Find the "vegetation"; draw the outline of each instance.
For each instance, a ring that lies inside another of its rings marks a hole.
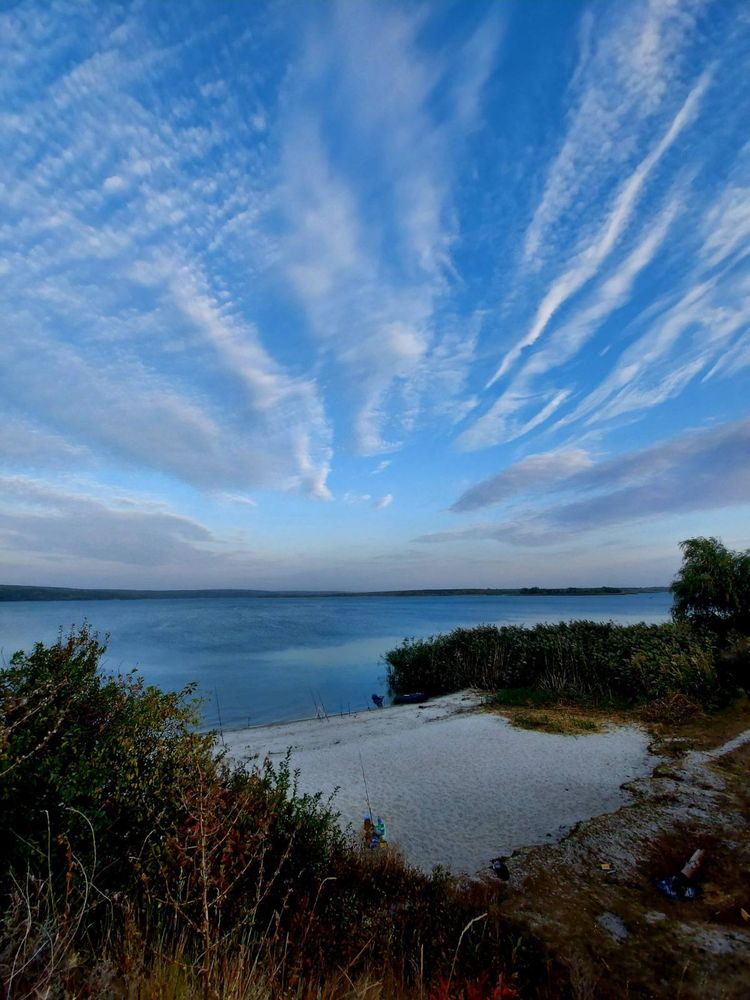
[[[695,628],[714,633],[725,640],[733,633],[746,636],[750,635],[750,550],[743,552],[731,552],[716,538],[698,537],[682,541],[683,564],[672,586],[674,597],[674,616],[676,620],[686,622]]]
[[[388,852],[371,856],[342,834],[329,803],[298,793],[288,765],[229,768],[210,735],[198,734],[192,690],[170,695],[146,686],[136,675],[105,677],[97,669],[104,646],[85,629],[15,657],[0,675],[0,896],[5,917],[0,929],[0,980],[7,996],[328,997],[363,995],[377,981],[388,996],[479,997],[543,996],[551,969],[526,939],[504,923],[491,893],[482,887],[462,887],[438,869],[428,878]]]
[[[191,687],[174,695],[146,686],[136,674],[106,677],[99,670],[104,644],[86,629],[16,656],[0,674],[0,861],[0,982],[4,996],[209,998],[418,997],[428,1000],[497,1000],[521,996],[566,997],[566,978],[527,930],[520,932],[501,913],[498,894],[486,885],[462,885],[438,869],[426,877],[389,851],[371,854],[341,832],[330,802],[299,794],[289,764],[229,767],[212,735],[197,732],[197,707]],[[516,712],[516,722],[551,731],[587,732],[596,724],[573,714],[538,713],[550,699],[589,703],[666,705],[675,718],[689,716],[697,702],[710,707],[741,685],[748,686],[748,553],[731,553],[714,538],[683,542],[684,563],[675,583],[675,622],[660,625],[577,622],[520,627],[461,629],[427,640],[408,640],[386,655],[391,689],[439,694],[473,685],[495,693],[496,701]]]
[[[630,625],[576,621],[551,625],[459,628],[448,634],[424,640],[404,640],[401,646],[387,653],[389,687],[396,692],[420,690],[435,696],[472,686],[487,691],[514,688],[530,688],[550,696],[602,703],[630,704],[662,697],[676,690],[704,703],[720,697],[720,689],[711,639],[682,624]]]
[[[526,704],[557,698],[600,704],[674,703],[676,697],[711,707],[747,685],[750,665],[750,552],[731,552],[716,538],[692,538],[681,543],[684,560],[672,588],[675,596],[674,623],[624,625],[579,621],[550,625],[461,628],[427,639],[408,639],[386,654],[389,688],[396,693],[421,690],[433,696],[471,687],[500,693],[494,697],[505,705],[521,699]]]

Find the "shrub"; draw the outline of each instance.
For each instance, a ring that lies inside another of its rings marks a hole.
[[[226,996],[231,982],[252,982],[259,996],[344,996],[352,980],[374,968],[395,985],[387,994],[442,979],[460,997],[468,980],[508,985],[546,978],[549,972],[532,941],[511,932],[493,902],[437,871],[431,878],[407,866],[396,856],[363,854],[345,841],[329,803],[298,793],[288,759],[276,767],[229,767],[210,734],[198,734],[192,688],[172,695],[147,686],[136,675],[106,677],[98,669],[104,645],[85,628],[52,644],[15,655],[0,676],[0,851],[0,892],[6,916],[0,932],[0,982],[13,983],[13,995],[85,995],[93,979],[121,980],[146,996],[161,974],[185,985],[171,995]]]
[[[103,865],[98,875],[103,885],[117,886],[128,866],[127,858],[139,850],[155,828],[177,822],[179,790],[189,782],[197,761],[206,769],[213,767],[213,738],[195,731],[196,710],[191,688],[173,695],[147,686],[135,675],[104,677],[97,670],[104,647],[86,627],[48,646],[37,644],[30,654],[15,653],[8,668],[0,671],[0,810],[4,819],[0,833],[0,887],[11,868],[38,867],[47,860],[49,836],[55,845],[76,842],[86,868],[93,866],[89,825]]]

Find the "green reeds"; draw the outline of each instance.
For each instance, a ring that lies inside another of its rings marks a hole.
[[[685,626],[671,623],[620,625],[610,622],[575,621],[529,627],[484,625],[469,629],[461,628],[427,639],[408,639],[386,654],[389,689],[395,693],[420,690],[435,696],[471,687],[489,691],[513,688],[530,688],[560,697],[599,702],[635,703],[679,692],[705,704],[720,694],[711,641]]]

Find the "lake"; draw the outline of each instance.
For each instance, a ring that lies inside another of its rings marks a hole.
[[[6,661],[15,650],[31,648],[36,641],[53,642],[60,630],[86,623],[110,638],[102,669],[114,672],[137,669],[149,683],[174,691],[194,681],[203,700],[203,719],[206,726],[232,728],[313,717],[321,704],[329,715],[369,708],[371,693],[385,693],[384,653],[407,637],[425,637],[457,627],[481,624],[529,624],[575,619],[620,622],[662,622],[669,618],[672,600],[669,593],[616,596],[558,597],[475,596],[259,598],[253,597],[0,603],[0,647]]]

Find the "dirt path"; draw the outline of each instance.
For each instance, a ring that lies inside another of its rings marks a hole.
[[[746,730],[710,750],[691,750],[684,740],[663,741],[659,749],[672,755],[651,776],[628,785],[636,800],[614,813],[582,823],[561,843],[517,852],[509,862],[511,877],[503,902],[507,913],[527,924],[569,968],[576,998],[662,998],[672,1000],[745,1000],[750,994],[750,923],[742,914],[750,909],[750,730]],[[707,851],[700,875],[701,896],[694,902],[673,902],[658,893],[654,879],[675,874],[698,846]]]

